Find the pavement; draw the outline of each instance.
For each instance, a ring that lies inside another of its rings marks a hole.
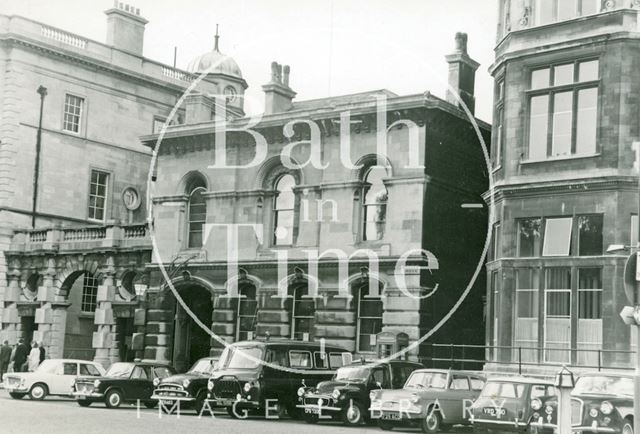
[[[310,425],[304,422],[287,419],[279,420],[267,420],[257,417],[250,417],[245,420],[235,420],[222,413],[216,413],[212,416],[206,413],[201,418],[190,411],[184,412],[180,416],[161,414],[158,409],[137,408],[133,405],[124,406],[118,409],[106,409],[104,404],[96,403],[87,408],[80,408],[73,399],[49,397],[42,401],[31,401],[27,396],[21,400],[11,399],[6,391],[0,389],[0,434],[81,433],[86,434],[114,433],[157,434],[163,433],[180,434],[190,434],[202,432],[218,432],[226,434],[244,433],[259,434],[289,434],[338,433],[359,434],[372,433],[381,434],[385,432],[374,426],[352,428],[336,423],[329,423]],[[420,433],[418,429],[396,429],[392,432]],[[459,428],[454,433],[471,433],[470,429]]]

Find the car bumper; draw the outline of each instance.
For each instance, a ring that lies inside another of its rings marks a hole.
[[[411,410],[387,409],[383,409],[372,407],[369,410],[371,419],[377,420],[381,420],[391,422],[408,422],[420,420],[425,418],[422,411]]]
[[[578,432],[583,434],[600,433],[621,433],[621,429],[610,427],[598,426],[596,422],[589,426],[585,425],[577,426],[572,426],[572,432]],[[541,433],[552,433],[556,431],[557,427],[555,424],[551,424],[539,422],[532,422],[528,425],[533,428],[537,428]]]
[[[477,418],[473,418],[469,420],[473,426],[477,426],[486,429],[490,429],[502,431],[513,432],[521,432],[525,431],[530,424],[526,422],[522,421],[510,420],[501,420]]]
[[[104,398],[104,394],[95,392],[87,393],[77,392],[73,392],[72,395],[76,400],[98,399]]]
[[[195,398],[190,396],[172,396],[153,394],[150,398],[150,400],[154,400],[168,402],[168,401],[173,402],[177,401],[184,402],[191,402],[195,401]]]
[[[296,407],[304,410],[304,414],[316,414],[318,415],[338,412],[342,411],[342,407],[330,406],[322,406],[310,404],[297,404]]]
[[[211,407],[234,407],[240,409],[260,409],[261,405],[259,401],[249,400],[245,398],[236,399],[226,398],[207,398],[206,400],[207,404]]]
[[[25,386],[22,387],[18,386],[5,386],[4,388],[7,392],[14,393],[27,393],[29,390],[29,388]]]

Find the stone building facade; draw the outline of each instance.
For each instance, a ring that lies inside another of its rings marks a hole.
[[[485,195],[487,201],[495,200],[496,211],[493,217],[493,240],[487,266],[489,318],[486,339],[490,358],[497,363],[534,370],[541,364],[567,364],[584,367],[620,367],[629,364],[630,332],[618,315],[628,302],[623,291],[623,270],[629,252],[606,253],[609,245],[637,246],[638,172],[633,144],[639,139],[638,104],[640,96],[638,26],[640,17],[637,2],[607,1],[501,1],[495,62],[490,69],[496,82],[492,150],[492,172],[496,187]]]
[[[402,336],[411,344],[433,328],[455,305],[481,262],[486,233],[486,213],[481,196],[487,186],[487,172],[480,137],[488,141],[489,125],[477,120],[477,130],[453,94],[458,93],[473,112],[473,84],[477,63],[468,57],[466,35],[459,34],[455,53],[448,57],[451,91],[447,102],[428,93],[401,97],[386,90],[297,102],[290,84],[290,68],[273,62],[271,79],[265,86],[265,111],[258,121],[224,111],[224,103],[199,92],[186,96],[185,124],[170,127],[165,134],[144,136],[141,140],[158,153],[153,196],[153,233],[164,268],[155,259],[148,267],[150,274],[145,308],[138,312],[144,325],[136,336],[147,358],[169,360],[180,370],[202,355],[218,352],[224,342],[260,337],[324,340],[364,356],[391,350],[375,344],[381,331]],[[481,276],[456,314],[429,342],[482,343],[482,297],[484,282]],[[232,58],[211,55],[193,72],[208,76],[206,66],[216,61],[233,71]],[[225,140],[227,163],[236,167],[220,167],[222,141],[218,135],[224,118],[227,122]],[[254,135],[265,137],[265,155],[260,154]],[[412,348],[407,357],[424,356],[419,348]],[[208,325],[216,336],[212,338],[201,328]],[[323,162],[303,164],[315,155]],[[338,258],[343,253],[346,265],[341,269]],[[388,149],[380,153],[380,136]],[[225,79],[241,78],[239,70]],[[351,165],[344,164],[344,147]],[[225,103],[235,105],[234,93]],[[237,228],[235,239],[228,228]],[[253,135],[245,131],[249,121]],[[177,303],[174,290],[183,301]],[[210,106],[216,114],[211,121]]]

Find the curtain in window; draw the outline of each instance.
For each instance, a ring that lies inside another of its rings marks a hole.
[[[598,349],[602,348],[603,335],[602,334],[602,286],[601,269],[597,268],[583,268],[578,270],[579,277],[578,288],[579,299],[578,314],[577,348],[578,350],[578,364],[582,365],[597,366],[598,362]]]
[[[538,303],[539,269],[520,269],[516,271],[516,314],[514,344],[514,360],[518,360],[520,356],[522,361],[529,362],[538,362],[538,352],[536,348],[538,347]],[[518,351],[517,347],[523,348]]]
[[[565,268],[557,267],[546,269],[545,312],[544,337],[545,357],[545,361],[549,362],[570,363],[571,331],[571,268]]]

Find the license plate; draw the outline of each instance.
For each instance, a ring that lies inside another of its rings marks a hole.
[[[483,413],[488,415],[495,416],[505,416],[506,414],[506,409],[502,408],[490,407],[487,407],[483,408]]]
[[[166,407],[170,407],[174,405],[174,401],[172,400],[161,400],[161,405],[165,406]]]
[[[217,400],[217,404],[221,405],[222,406],[231,406],[233,405],[235,401],[234,400],[222,399],[221,400]]]
[[[313,408],[315,407],[307,408],[309,407],[305,408],[305,413],[310,414],[320,414],[320,409],[318,408]]]
[[[383,413],[381,419],[388,420],[399,420],[401,419],[400,414],[401,413]]]

